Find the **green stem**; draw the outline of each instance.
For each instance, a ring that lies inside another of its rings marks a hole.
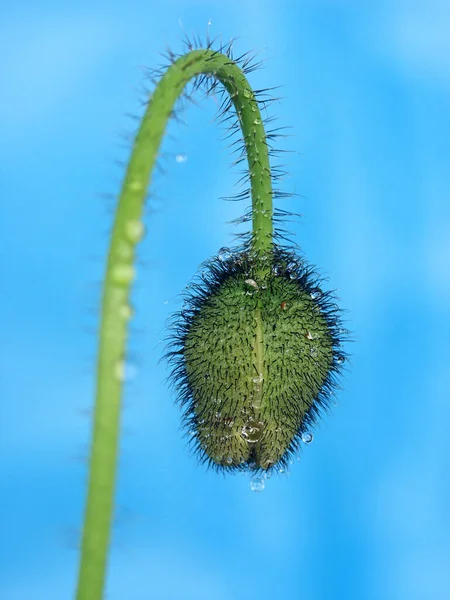
[[[211,50],[194,50],[178,59],[166,72],[159,82],[149,103],[136,137],[119,200],[112,235],[103,290],[97,373],[97,382],[87,499],[82,540],[81,557],[76,600],[101,600],[103,594],[114,502],[122,388],[124,375],[127,322],[130,317],[129,294],[134,275],[134,259],[135,247],[144,233],[141,220],[147,188],[161,142],[175,103],[190,80],[201,74],[213,74],[224,86],[230,95],[238,116],[247,153],[252,195],[253,225],[252,250],[259,255],[269,255],[273,245],[272,205],[272,190],[268,152],[264,127],[256,99],[242,70],[227,56]]]

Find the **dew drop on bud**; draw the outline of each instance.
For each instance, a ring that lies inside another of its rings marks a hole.
[[[229,259],[231,255],[231,250],[230,252],[229,248],[223,247],[219,250],[218,257],[219,261],[222,262],[223,262]]]
[[[256,421],[253,417],[249,417],[248,421],[246,422],[241,431],[241,435],[248,443],[253,444],[259,442],[262,434],[263,428],[263,423],[260,421]]]
[[[257,290],[258,289],[258,285],[255,280],[251,279],[246,279],[244,283],[249,286]]]
[[[304,444],[309,444],[313,441],[314,437],[312,433],[308,432],[303,432],[301,438]]]

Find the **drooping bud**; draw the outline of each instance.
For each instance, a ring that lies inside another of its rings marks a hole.
[[[184,421],[193,434],[192,438],[203,460],[218,468],[267,470],[285,464],[292,453],[298,448],[302,435],[313,424],[321,409],[327,407],[327,399],[334,386],[344,355],[341,351],[340,321],[337,308],[331,301],[331,295],[320,290],[316,275],[302,260],[286,250],[275,247],[269,270],[255,257],[244,251],[232,254],[225,260],[216,258],[203,265],[202,285],[193,285],[186,301],[187,309],[174,316],[171,350],[166,356],[173,368],[171,377],[184,408]]]

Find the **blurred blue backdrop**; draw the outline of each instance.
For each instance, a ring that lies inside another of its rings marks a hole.
[[[124,113],[139,114],[145,82],[141,66],[156,66],[166,45],[179,53],[183,32],[237,37],[235,52],[260,51],[265,67],[249,76],[255,89],[281,84],[280,99],[270,111],[294,136],[281,141],[289,175],[282,189],[302,195],[277,205],[305,215],[290,228],[309,261],[318,266],[340,298],[356,341],[346,349],[353,355],[337,404],[288,474],[271,477],[262,493],[251,492],[247,476],[220,477],[198,466],[179,430],[180,414],[164,381],[166,366],[156,364],[164,349],[165,319],[180,306],[178,297],[202,261],[233,241],[237,229],[226,223],[244,212],[246,205],[218,200],[237,191],[238,171],[229,168],[232,157],[213,119],[218,106],[213,97],[183,112],[186,127],[172,122],[159,164],[167,171],[156,175],[146,213],[147,236],[140,246],[130,350],[135,376],[126,384],[116,519],[106,598],[110,600],[230,600],[307,598],[311,600],[443,600],[450,597],[450,456],[448,439],[450,383],[450,5],[446,1],[379,0],[375,3],[338,0],[195,2],[191,0],[68,2],[21,0],[1,7],[0,109],[1,283],[0,479],[1,489],[0,595],[3,600],[66,600],[73,598],[85,491],[100,285],[115,201],[101,195],[118,192],[135,124]]]

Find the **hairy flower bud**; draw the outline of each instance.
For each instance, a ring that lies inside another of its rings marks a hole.
[[[267,469],[285,464],[291,453],[297,450],[302,435],[324,407],[335,383],[335,376],[346,357],[340,350],[341,338],[338,311],[329,293],[323,293],[314,272],[292,253],[276,246],[270,260],[251,255],[245,251],[233,253],[225,260],[219,257],[205,263],[201,283],[194,284],[186,301],[186,309],[173,316],[171,350],[166,355],[173,368],[171,376],[185,410],[184,419],[202,459],[215,467],[229,469]]]

